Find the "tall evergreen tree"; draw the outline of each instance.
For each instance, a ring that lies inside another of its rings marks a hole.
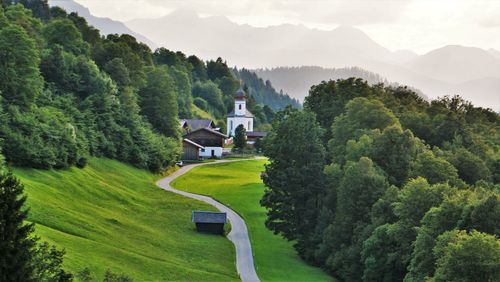
[[[235,130],[234,143],[235,147],[241,150],[242,149],[244,149],[246,145],[246,131],[243,125],[241,123]]]
[[[27,211],[22,209],[27,197],[23,196],[23,185],[10,173],[5,172],[0,174],[0,281],[31,281],[33,272],[33,267],[31,260],[34,254],[35,241],[30,236],[34,228],[34,224],[27,224],[24,222],[27,218]]]

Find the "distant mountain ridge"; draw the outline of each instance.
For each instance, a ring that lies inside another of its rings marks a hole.
[[[372,39],[362,31],[354,27],[344,26],[328,31],[308,28],[302,25],[285,24],[263,28],[237,24],[225,17],[217,16],[202,18],[193,11],[181,10],[156,19],[139,19],[125,23],[132,29],[142,33],[168,48],[186,51],[207,59],[223,56],[232,65],[254,69],[260,69],[277,67],[318,66],[327,69],[335,68],[336,70],[357,67],[376,74],[388,80],[419,89],[428,97],[433,98],[440,96],[458,94],[470,100],[476,105],[500,110],[500,88],[495,88],[500,82],[500,52],[493,49],[488,51],[477,48],[452,45],[443,47],[420,56],[411,50],[400,50],[392,52]],[[334,72],[331,77],[324,77],[329,72],[325,69],[320,76],[317,72],[308,75],[309,68],[302,68],[295,71],[300,71],[302,78],[297,77],[281,80],[289,82],[286,85],[277,80],[279,75],[257,71],[265,79],[269,79],[278,89],[282,89],[301,101],[311,85],[292,86],[305,81],[319,82],[316,76],[326,80],[338,78]],[[150,28],[154,26],[163,28]]]
[[[254,27],[247,24],[237,24],[223,16],[200,17],[194,10],[179,10],[157,19],[137,19],[125,23],[129,28],[137,32],[131,35],[142,34],[151,39],[158,45],[173,50],[180,50],[185,53],[194,54],[206,60],[221,57],[225,58],[229,65],[251,69],[281,67],[308,66],[316,66],[339,69],[357,67],[379,75],[387,80],[419,89],[428,97],[433,98],[440,96],[458,94],[470,100],[476,105],[500,110],[500,88],[495,87],[500,83],[500,52],[494,49],[486,50],[478,48],[450,45],[429,52],[421,56],[410,50],[390,51],[372,39],[361,30],[351,26],[342,26],[330,31],[312,29],[302,25],[285,24],[267,27]],[[304,90],[279,83],[271,79],[272,84],[302,101]],[[51,3],[57,2],[74,3],[74,1],[51,0]]]
[[[64,9],[69,13],[71,12],[75,12],[86,19],[89,24],[100,30],[102,35],[113,34],[129,34],[135,37],[139,41],[147,44],[150,48],[154,49],[158,46],[155,43],[143,35],[133,31],[127,27],[124,23],[107,18],[98,17],[94,16],[90,13],[89,9],[78,3],[72,0],[49,0],[49,6],[58,6]]]

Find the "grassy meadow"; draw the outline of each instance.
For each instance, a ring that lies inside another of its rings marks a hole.
[[[208,280],[216,281],[239,280],[236,272],[234,248],[231,242],[222,236],[206,235],[197,233],[191,221],[191,209],[215,210],[211,206],[161,190],[154,184],[159,176],[132,167],[119,162],[105,159],[92,159],[85,169],[72,168],[67,170],[53,171],[13,168],[14,173],[24,183],[30,209],[29,220],[36,223],[36,234],[44,240],[66,249],[64,265],[67,270],[75,273],[87,267],[101,280],[106,269],[125,274],[138,281],[187,280],[191,281]]]
[[[300,259],[293,248],[291,243],[279,236],[275,235],[264,226],[266,216],[265,209],[261,207],[259,203],[264,191],[264,186],[259,178],[266,160],[252,160],[210,165],[195,168],[186,174],[178,178],[172,184],[178,189],[200,194],[209,195],[235,210],[244,218],[250,233],[256,269],[260,279],[264,281],[328,281],[333,279],[320,269],[310,266]]]

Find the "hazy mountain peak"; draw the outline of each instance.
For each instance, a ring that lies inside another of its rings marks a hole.
[[[66,10],[68,13],[75,12],[82,17],[86,19],[89,24],[100,30],[102,35],[113,34],[129,34],[135,37],[139,41],[145,43],[153,49],[156,48],[156,44],[144,36],[129,29],[126,25],[121,22],[112,20],[112,19],[93,16],[89,9],[78,3],[72,0],[49,0],[49,6],[58,6]]]
[[[493,48],[491,48],[487,51],[491,54],[498,59],[500,59],[500,51],[497,50]]]
[[[500,78],[500,61],[494,55],[489,52],[479,48],[456,45],[448,45],[429,52],[417,58],[411,63],[411,67],[415,70],[428,76],[452,83],[459,83],[467,81],[490,77]]]

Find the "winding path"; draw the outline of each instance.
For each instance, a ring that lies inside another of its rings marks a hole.
[[[200,195],[178,190],[174,188],[170,185],[173,180],[196,167],[204,165],[209,165],[228,162],[233,162],[236,160],[223,160],[211,163],[204,163],[185,166],[181,168],[167,177],[160,180],[156,183],[159,187],[165,190],[188,197],[205,202],[215,207],[222,212],[226,212],[231,225],[231,230],[227,237],[235,244],[236,254],[236,263],[237,271],[243,282],[249,282],[260,281],[255,270],[251,245],[248,234],[248,230],[244,221],[237,213],[219,202],[208,196]]]

